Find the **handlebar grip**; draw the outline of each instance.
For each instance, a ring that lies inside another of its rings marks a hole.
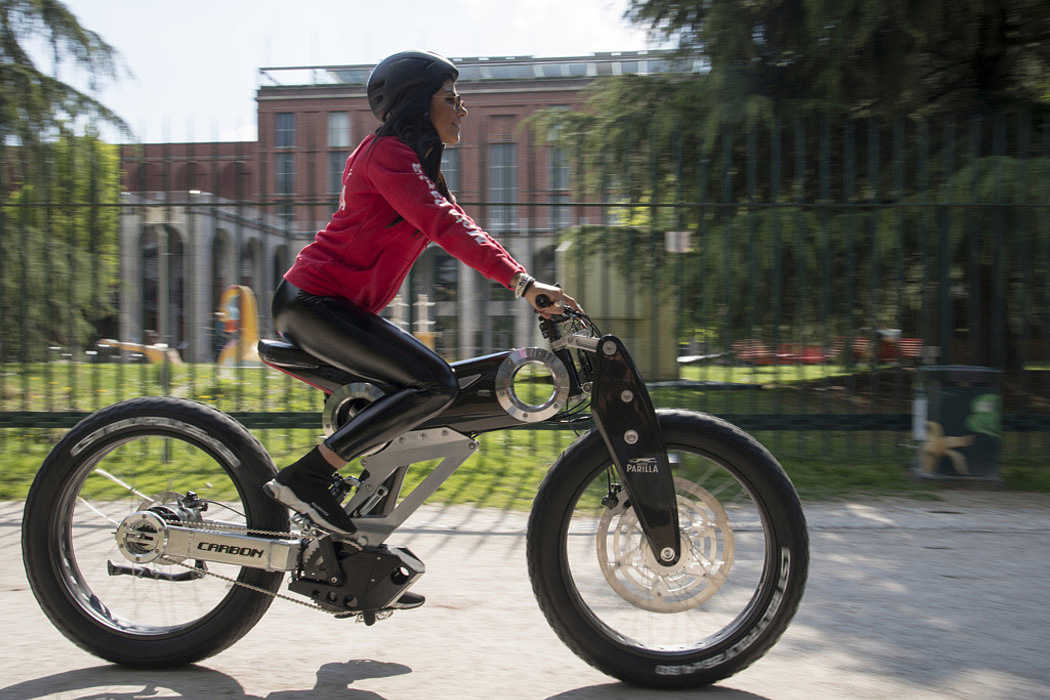
[[[552,305],[550,298],[545,294],[541,293],[536,296],[536,306],[539,308],[545,308]]]

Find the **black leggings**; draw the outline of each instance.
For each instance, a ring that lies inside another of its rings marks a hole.
[[[272,312],[276,330],[289,341],[313,355],[333,365],[378,384],[393,385],[399,389],[373,402],[325,440],[324,444],[348,462],[372,447],[385,443],[440,413],[454,400],[458,392],[458,385],[454,370],[440,356],[413,336],[383,318],[359,308],[343,298],[313,295],[299,289],[286,281],[282,281],[273,295]]]

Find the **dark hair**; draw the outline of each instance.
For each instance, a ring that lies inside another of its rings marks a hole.
[[[393,136],[399,139],[410,147],[417,155],[425,173],[436,185],[440,193],[446,197],[450,196],[448,188],[440,169],[444,146],[436,129],[429,118],[429,109],[432,96],[440,90],[445,81],[456,76],[450,72],[419,83],[410,90],[400,95],[387,114],[386,119],[376,130],[377,137]]]

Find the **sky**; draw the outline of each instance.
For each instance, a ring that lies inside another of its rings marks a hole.
[[[85,28],[94,31],[118,51],[126,73],[94,94],[127,122],[140,142],[256,140],[256,93],[260,67],[375,63],[391,53],[407,49],[426,48],[450,57],[535,55],[550,57],[653,48],[644,31],[621,18],[628,0],[298,0],[63,0]],[[58,77],[76,85],[78,78],[70,66],[61,65]]]

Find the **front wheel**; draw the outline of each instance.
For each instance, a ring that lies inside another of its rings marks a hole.
[[[653,688],[696,687],[729,677],[763,655],[783,633],[800,604],[808,570],[808,535],[799,500],[784,470],[769,453],[751,437],[720,419],[692,412],[660,410],[658,416],[674,477],[681,530],[681,558],[674,566],[662,566],[652,554],[601,436],[594,430],[580,438],[561,455],[541,485],[529,520],[527,550],[530,576],[537,599],[551,626],[574,652],[601,671],[625,681]]]
[[[165,667],[189,664],[222,650],[244,635],[265,612],[281,582],[283,573],[193,560],[162,557],[143,567],[131,562],[118,544],[121,523],[129,514],[148,510],[178,524],[203,524],[268,531],[288,531],[287,510],[265,497],[260,486],[274,474],[272,462],[262,446],[242,426],[216,410],[184,400],[157,397],[125,401],[92,414],[67,433],[45,460],[28,494],[23,519],[23,559],[31,588],[46,615],[63,634],[89,652],[119,664],[142,667]]]

